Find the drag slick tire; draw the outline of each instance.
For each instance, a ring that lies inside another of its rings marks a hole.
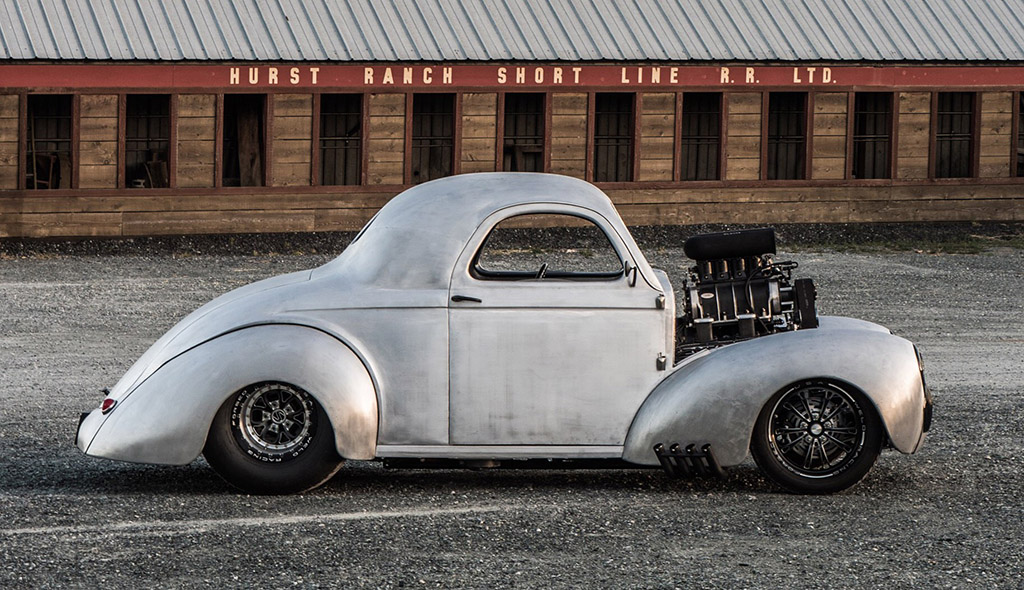
[[[761,411],[756,423],[750,449],[756,463],[766,476],[784,489],[794,493],[817,494],[839,492],[859,482],[870,470],[880,452],[885,435],[882,423],[873,405],[863,393],[848,385],[826,380],[810,380],[797,383],[775,394]]]
[[[249,386],[230,396],[215,415],[203,453],[208,463],[225,481],[245,492],[255,494],[283,494],[300,492],[317,487],[334,475],[344,462],[336,451],[333,431],[328,417],[320,405],[308,392],[287,383],[265,382]]]

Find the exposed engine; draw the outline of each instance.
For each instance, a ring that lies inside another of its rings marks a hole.
[[[792,280],[792,271],[798,267],[797,262],[772,260],[776,251],[775,232],[771,227],[700,235],[689,238],[684,245],[685,255],[696,262],[684,287],[685,303],[682,315],[677,318],[676,361],[704,349],[777,332],[799,329],[816,328],[818,324],[815,306],[816,292],[811,279]]]

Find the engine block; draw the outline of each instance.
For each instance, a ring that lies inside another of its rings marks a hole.
[[[771,227],[700,235],[688,239],[684,245],[684,253],[695,263],[684,286],[685,302],[683,313],[677,320],[676,360],[707,348],[787,330],[815,328],[818,324],[815,306],[816,292],[811,279],[792,279],[792,272],[799,265],[790,261],[777,262],[772,257],[776,253],[775,232]]]

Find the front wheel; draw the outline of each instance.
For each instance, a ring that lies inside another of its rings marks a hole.
[[[203,453],[210,466],[230,484],[248,493],[263,494],[282,494],[298,492],[314,488],[328,480],[344,463],[336,452],[332,428],[325,411],[308,392],[289,384],[269,382],[252,385],[234,394],[221,406],[214,419]]]
[[[757,420],[750,449],[756,463],[768,478],[787,490],[796,493],[830,493],[843,490],[859,482],[871,468],[880,452],[884,438],[883,425],[870,401],[860,392],[848,386],[821,379],[796,384],[774,395],[762,410]]]

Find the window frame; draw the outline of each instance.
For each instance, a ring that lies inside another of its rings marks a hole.
[[[811,181],[813,146],[813,125],[814,95],[813,91],[799,90],[762,91],[761,141],[760,180],[768,182],[806,182]],[[769,128],[771,118],[770,107],[772,94],[777,95],[782,94],[803,95],[803,152],[801,160],[802,174],[794,178],[769,178],[768,174],[770,133]]]
[[[675,164],[675,170],[673,177],[674,181],[685,183],[710,182],[719,182],[725,179],[725,153],[726,131],[726,91],[704,90],[702,91],[687,91],[677,93],[676,106],[677,119],[675,127],[674,147],[676,151]],[[718,95],[718,135],[716,165],[716,173],[715,178],[705,179],[686,179],[682,177],[685,166],[683,145],[685,108],[685,96],[693,94]]]
[[[272,127],[273,115],[273,101],[270,93],[248,92],[238,92],[226,93],[220,92],[216,96],[215,133],[215,157],[214,188],[239,189],[247,190],[271,187],[270,181],[273,177],[271,169],[273,154],[272,149],[273,131]],[[261,155],[261,184],[255,185],[225,186],[223,182],[224,178],[225,155],[224,151],[225,135],[225,104],[228,96],[258,96],[262,101],[262,114],[261,121],[263,128],[263,137]]]
[[[362,186],[366,184],[368,163],[367,142],[369,127],[369,121],[367,104],[369,95],[364,92],[319,92],[313,94],[311,147],[313,151],[312,158],[312,171],[311,186],[327,186],[337,188]],[[322,183],[323,169],[323,162],[321,129],[322,121],[322,97],[326,95],[330,96],[334,95],[355,96],[359,97],[360,109],[359,116],[360,120],[359,147],[357,182],[349,184],[326,184]]]
[[[600,221],[580,212],[554,211],[543,211],[519,211],[501,218],[490,226],[469,263],[469,275],[475,279],[482,281],[504,281],[509,282],[534,281],[538,283],[563,281],[580,282],[613,282],[625,276],[625,262],[623,254],[608,230]],[[592,272],[552,271],[540,278],[536,276],[537,272],[490,270],[480,267],[480,258],[494,232],[503,223],[513,218],[537,215],[558,215],[577,218],[590,223],[603,234],[611,250],[619,261],[620,268],[616,271]]]
[[[1021,101],[1024,100],[1024,92],[1018,90],[1012,93],[1012,109],[1010,157],[1010,177],[1015,178],[1024,178],[1024,145],[1021,144],[1021,140],[1024,140],[1024,125],[1021,125],[1020,117],[1024,115],[1024,108],[1021,107]]]
[[[642,109],[642,94],[636,91],[612,91],[588,92],[588,106],[586,118],[587,130],[586,168],[585,176],[587,180],[595,184],[603,185],[610,184],[636,184],[639,173],[639,161],[640,113]],[[610,95],[629,95],[632,100],[632,124],[630,128],[629,148],[630,152],[629,179],[601,180],[596,180],[597,140],[597,95]]]
[[[80,117],[80,93],[40,92],[25,92],[20,94],[18,127],[19,131],[18,146],[18,176],[16,185],[18,189],[35,192],[42,190],[62,190],[77,189],[79,185]],[[41,189],[29,187],[27,178],[28,168],[29,145],[30,139],[28,130],[29,120],[29,99],[34,96],[69,96],[71,101],[69,149],[70,165],[70,176],[67,187]]]
[[[177,121],[176,114],[178,93],[119,93],[118,98],[118,176],[116,184],[116,188],[133,188],[128,186],[127,171],[127,121],[128,117],[127,108],[128,96],[165,96],[168,101],[168,123],[167,172],[167,187],[145,187],[144,190],[163,189],[175,188],[176,184]],[[139,190],[137,187],[132,190]]]
[[[899,106],[899,93],[895,91],[859,91],[849,90],[848,95],[848,116],[846,152],[847,162],[845,177],[850,180],[857,181],[863,180],[868,181],[891,180],[895,178],[896,169],[895,165],[897,149]],[[889,148],[884,177],[862,178],[854,176],[854,158],[856,146],[855,136],[856,124],[856,97],[860,94],[889,95],[889,107],[888,132],[887,137]]]
[[[929,143],[928,178],[934,180],[946,180],[961,181],[965,179],[979,179],[980,155],[981,93],[976,91],[954,91],[936,91],[931,93],[931,115],[929,119]],[[966,176],[938,176],[939,136],[939,98],[941,94],[960,94],[971,95],[972,111],[970,118],[971,127],[969,140],[970,158],[968,164],[968,172]]]
[[[508,95],[538,95],[542,97],[541,112],[541,134],[540,138],[541,152],[541,172],[549,172],[551,159],[551,100],[552,93],[547,91],[535,92],[522,91],[524,92],[499,92],[496,117],[496,136],[495,171],[506,171],[504,164],[506,133],[506,103]]]
[[[452,166],[449,174],[437,178],[442,178],[457,175],[462,170],[460,165],[462,152],[461,148],[462,122],[462,91],[441,90],[439,91],[424,91],[410,92],[406,94],[405,127],[404,180],[405,186],[414,186],[434,179],[424,179],[417,182],[413,181],[414,125],[414,112],[415,96],[420,95],[448,95],[452,97],[453,105],[452,115],[453,119],[452,130]]]

